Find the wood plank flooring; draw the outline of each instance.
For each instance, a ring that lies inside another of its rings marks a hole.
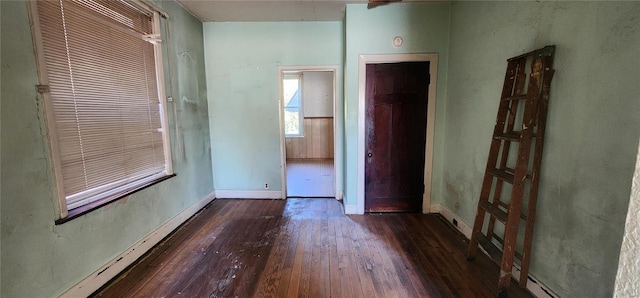
[[[218,200],[213,202],[134,265],[97,293],[94,297],[493,297],[497,291],[498,267],[482,254],[473,263],[465,260],[467,240],[438,215],[404,214],[363,215],[345,216],[338,201],[331,199],[243,200]],[[514,281],[509,289],[509,297],[530,297],[527,292],[517,287]]]

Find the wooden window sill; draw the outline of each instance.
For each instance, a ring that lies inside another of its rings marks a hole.
[[[56,220],[54,225],[59,225],[70,221],[74,219],[98,209],[109,204],[117,201],[141,190],[161,182],[168,179],[176,176],[176,174],[172,174],[170,175],[164,176],[141,185],[136,188],[119,193],[88,204],[86,205],[69,210],[67,216]]]

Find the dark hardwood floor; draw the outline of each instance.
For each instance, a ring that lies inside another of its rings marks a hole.
[[[286,200],[216,200],[160,244],[138,262],[93,296],[100,297],[491,297],[496,295],[499,267],[482,254],[473,262],[466,261],[465,254],[468,241],[438,215],[404,214],[361,215],[345,216],[338,201],[331,199],[290,199]],[[514,280],[509,290],[509,297],[529,297],[529,293],[519,288]]]

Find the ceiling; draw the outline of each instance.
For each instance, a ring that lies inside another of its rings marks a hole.
[[[221,22],[244,21],[248,22],[269,21],[340,21],[344,19],[345,8],[345,4],[350,3],[367,3],[367,0],[176,0],[183,6],[203,22]]]

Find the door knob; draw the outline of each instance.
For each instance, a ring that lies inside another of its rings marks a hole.
[[[370,151],[367,155],[369,158],[372,157],[372,153]]]

